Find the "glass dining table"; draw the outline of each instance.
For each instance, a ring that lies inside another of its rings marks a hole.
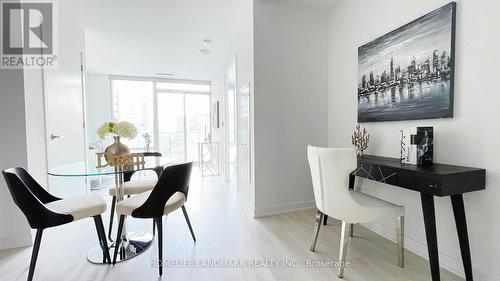
[[[117,203],[124,199],[123,183],[130,180],[132,174],[138,171],[149,170],[156,171],[158,178],[166,166],[173,164],[168,158],[161,157],[159,153],[144,153],[144,161],[139,165],[130,165],[117,167],[115,166],[97,167],[97,159],[91,160],[87,163],[82,162],[70,163],[52,168],[48,170],[48,175],[55,177],[89,177],[114,176],[116,189],[116,201]],[[122,237],[119,250],[119,254],[117,258],[117,262],[123,261],[134,257],[144,252],[151,246],[153,239],[153,235],[149,232],[145,231],[127,232],[126,223],[123,228]],[[88,252],[88,260],[93,263],[99,264],[106,263],[100,245],[96,245]],[[110,255],[113,255],[116,244],[112,243],[109,247]]]

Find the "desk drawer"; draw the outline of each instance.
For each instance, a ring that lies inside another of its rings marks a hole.
[[[400,171],[400,175],[398,185],[402,187],[421,192],[429,194],[437,195],[441,195],[442,187],[442,181],[438,178],[430,176],[426,176],[421,174],[416,174],[409,172],[404,171]]]

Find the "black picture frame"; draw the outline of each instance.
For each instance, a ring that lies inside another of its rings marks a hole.
[[[371,41],[358,48],[358,123],[412,120],[446,118],[452,118],[454,113],[455,48],[456,18],[456,2],[451,2]]]

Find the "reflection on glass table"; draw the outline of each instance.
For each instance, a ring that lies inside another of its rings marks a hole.
[[[101,168],[96,168],[97,164],[97,158],[91,159],[86,163],[70,163],[53,168],[48,171],[49,176],[62,177],[93,177],[107,175],[114,175],[117,192],[116,200],[118,202],[124,199],[123,185],[124,181],[128,181],[134,172],[145,170],[152,170],[156,172],[159,177],[164,167],[173,164],[169,159],[155,155],[162,155],[158,153],[145,153],[144,164],[119,167],[113,167],[109,166]],[[129,259],[142,253],[151,246],[153,238],[152,234],[148,232],[127,232],[124,224],[121,243],[118,246],[122,254],[117,261],[121,261]],[[88,252],[88,260],[93,263],[99,264],[104,262],[101,246],[97,245]],[[110,253],[112,254],[116,245],[112,244],[110,247]]]

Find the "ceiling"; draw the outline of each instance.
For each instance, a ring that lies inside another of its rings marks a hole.
[[[225,70],[235,53],[242,32],[251,32],[251,10],[252,0],[142,0],[139,6],[137,0],[76,0],[81,6],[72,10],[81,16],[85,30],[85,39],[86,65],[89,72],[119,75],[174,78],[183,79],[211,80]],[[277,0],[283,2],[297,4],[323,10],[332,10],[342,0]],[[207,38],[213,43],[207,47],[201,42]],[[174,77],[157,75],[156,73],[174,73]],[[202,49],[209,49],[210,53],[206,55],[201,52]]]
[[[123,0],[119,1],[90,1],[86,4],[88,11],[84,20],[86,49],[86,63],[88,72],[103,73],[117,75],[144,76],[148,77],[157,76],[156,72],[176,74],[173,78],[208,80],[225,69],[233,56],[237,40],[238,26],[241,19],[237,19],[237,13],[242,7],[237,5],[244,0],[153,0],[141,1],[141,5],[137,5],[137,0]],[[208,38],[212,43],[207,47],[201,42]],[[201,49],[211,50],[208,55],[202,54]]]

